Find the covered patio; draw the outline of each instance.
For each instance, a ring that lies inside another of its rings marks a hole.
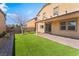
[[[39,25],[38,27],[37,25],[37,30],[36,28],[38,34],[39,33],[50,33],[58,35],[65,36],[73,38],[79,38],[79,25],[78,27],[79,23],[79,11],[74,11],[76,12],[73,12],[62,15],[55,17],[49,18],[45,20],[40,20],[35,23]],[[75,26],[75,30],[69,30],[68,27],[69,25],[68,24],[69,22],[73,22],[74,21],[76,25]],[[60,24],[61,22],[65,22],[66,24],[66,29],[65,30],[61,30]],[[40,28],[41,25],[42,25],[43,25],[43,28]],[[38,23],[42,23],[40,26],[40,24]]]

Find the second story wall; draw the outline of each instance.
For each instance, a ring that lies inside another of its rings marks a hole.
[[[38,13],[37,17],[37,21],[42,20],[43,20],[54,17],[58,16],[72,12],[77,11],[79,10],[79,3],[50,3],[52,4],[48,4],[42,8],[40,12]]]
[[[33,27],[34,29],[35,25],[35,19],[31,19],[33,20],[29,20],[26,24],[27,29],[28,28],[32,28]]]

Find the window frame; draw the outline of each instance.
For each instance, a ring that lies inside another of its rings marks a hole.
[[[65,22],[66,22],[66,30],[63,31],[76,31],[77,33],[78,27],[77,23],[78,25],[77,18],[69,18],[71,19],[67,19],[67,21],[62,21]],[[75,21],[76,23],[75,30],[68,30],[68,25],[69,27],[68,22],[72,22],[70,21]],[[59,25],[61,26],[61,24]],[[60,28],[61,31],[61,27]],[[60,21],[60,23],[61,23],[61,22]]]
[[[61,30],[66,30],[66,29],[67,25],[66,27],[66,22],[60,22],[60,29]],[[65,29],[61,29],[63,27],[61,26],[65,26]],[[65,23],[64,25],[61,24],[61,23]]]
[[[58,16],[59,14],[59,7],[57,6],[53,8],[53,14],[54,16]]]
[[[43,20],[47,19],[46,14],[46,12],[43,13],[43,18],[41,19],[45,19]]]
[[[40,28],[43,29],[44,27],[44,25],[40,25]]]
[[[75,19],[76,20],[71,20],[67,22],[67,28],[68,31],[77,31],[77,20]],[[72,21],[76,22],[75,29],[76,30],[69,30],[68,27],[71,25],[68,25],[69,22],[74,22]]]

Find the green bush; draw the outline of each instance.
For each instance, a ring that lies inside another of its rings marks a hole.
[[[4,32],[0,32],[0,38],[1,38],[6,35],[7,32],[3,31]]]
[[[4,36],[7,38],[9,38],[9,33],[8,33]]]

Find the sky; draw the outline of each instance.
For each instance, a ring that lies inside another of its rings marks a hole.
[[[31,19],[34,18],[41,9],[45,4],[43,3],[3,3],[1,4],[0,5],[1,10],[2,9],[4,13],[6,13],[7,16],[6,17],[7,21],[6,19],[6,24],[16,24],[15,19],[16,21],[16,17],[15,16],[17,15],[21,17],[23,17],[21,18],[26,20],[26,21]]]

